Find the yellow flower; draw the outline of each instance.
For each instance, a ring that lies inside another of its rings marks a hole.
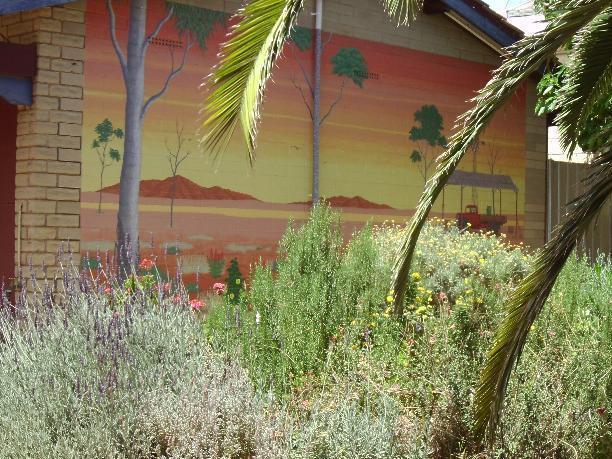
[[[235,296],[234,293],[230,293],[229,298],[233,300]]]
[[[392,303],[394,300],[393,296],[389,295],[386,298],[387,303]]]
[[[239,278],[237,278],[235,282],[237,284],[235,285],[240,285],[241,283],[241,279]]]
[[[426,312],[427,308],[424,306],[420,306],[418,309],[417,307],[416,314],[422,314]]]
[[[413,272],[411,275],[412,280],[415,282],[416,282],[420,281],[421,277],[420,273],[416,272]]]

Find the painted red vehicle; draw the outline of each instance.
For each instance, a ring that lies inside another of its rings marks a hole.
[[[466,206],[465,212],[456,214],[457,225],[462,229],[467,228],[471,231],[492,231],[499,235],[502,226],[507,222],[507,217],[503,215],[495,215],[479,214],[477,205],[471,204]]]

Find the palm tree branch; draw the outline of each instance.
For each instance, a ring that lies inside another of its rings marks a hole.
[[[398,24],[403,24],[405,25],[413,21],[423,8],[423,0],[383,0],[384,11],[392,18],[397,20]]]
[[[240,20],[230,31],[228,40],[222,46],[220,53],[220,61],[207,81],[210,86],[206,107],[207,117],[204,122],[204,127],[207,132],[203,142],[214,150],[221,151],[225,149],[240,119],[244,136],[247,142],[249,158],[253,162],[259,114],[266,83],[279,56],[303,5],[303,0],[251,0],[234,16]]]
[[[428,181],[410,223],[407,236],[399,250],[394,269],[394,273],[391,287],[395,295],[395,313],[402,315],[404,299],[408,285],[409,271],[419,234],[435,201],[462,158],[484,130],[494,114],[541,65],[554,57],[556,51],[600,13],[609,6],[609,0],[572,0],[567,10],[549,22],[546,28],[542,31],[522,39],[507,49],[509,55],[495,72],[492,78],[474,99],[474,106],[459,118],[457,125],[459,131],[451,137],[446,151],[440,157],[435,173]]]
[[[612,194],[612,150],[596,159],[589,169],[589,176],[583,180],[587,190],[568,205],[570,210],[564,222],[556,228],[553,237],[536,257],[531,273],[521,281],[509,298],[504,319],[498,329],[481,374],[475,397],[475,437],[482,439],[486,433],[493,434],[500,416],[506,389],[512,369],[518,361],[527,339],[530,328],[538,316],[563,266],[575,247],[577,241],[597,215]]]
[[[612,90],[612,7],[608,7],[580,32],[575,39],[574,48],[567,69],[566,83],[563,87],[559,104],[561,110],[556,120],[560,133],[560,138],[563,148],[570,154],[575,149],[577,141],[589,117],[602,97],[609,95]]]

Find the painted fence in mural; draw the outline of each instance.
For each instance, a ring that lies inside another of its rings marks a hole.
[[[274,262],[277,243],[290,218],[299,221],[307,217],[311,196],[312,164],[311,119],[312,30],[297,27],[270,84],[263,112],[256,162],[251,168],[243,141],[237,134],[220,158],[200,149],[200,111],[206,89],[200,85],[215,63],[219,46],[227,33],[229,16],[222,12],[180,4],[180,12],[168,22],[149,48],[146,64],[146,94],[157,92],[171,67],[186,51],[186,63],[165,94],[149,111],[143,127],[143,163],[140,189],[141,247],[143,254],[156,256],[172,272],[179,254],[184,275],[204,289],[224,273],[231,260],[236,259],[244,275],[254,261]],[[347,235],[366,222],[404,221],[412,214],[425,181],[434,171],[436,157],[442,152],[455,120],[467,107],[466,101],[486,82],[492,69],[486,65],[326,32],[323,53],[320,194],[342,211]],[[108,12],[103,1],[87,2],[83,152],[82,245],[85,255],[114,249],[125,99],[120,69],[109,38]],[[452,219],[470,203],[483,215],[503,215],[502,231],[520,240],[524,211],[525,94],[522,90],[500,112],[461,166],[461,173],[447,187],[432,214]],[[124,2],[116,2],[117,34],[121,44],[127,39],[127,8]],[[148,22],[151,29],[166,13],[167,2],[151,0]]]

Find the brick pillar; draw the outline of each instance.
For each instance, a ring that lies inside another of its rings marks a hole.
[[[16,165],[16,226],[21,212],[21,228],[20,237],[21,259],[17,258],[17,247],[19,236],[16,228],[16,266],[20,264],[28,275],[30,262],[35,270],[37,278],[52,277],[58,272],[57,253],[61,241],[69,241],[77,263],[80,245],[81,137],[82,133],[84,44],[85,36],[85,1],[52,7],[0,17],[0,28],[12,42],[26,44],[37,43],[38,72],[33,83],[33,106],[18,106]]]

